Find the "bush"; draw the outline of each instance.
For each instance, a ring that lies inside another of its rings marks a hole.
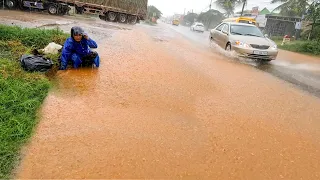
[[[312,34],[309,33],[311,33],[311,29],[304,30],[301,34],[301,38],[305,40],[309,40],[307,39],[310,38],[310,40],[320,40],[320,26],[316,26],[316,28],[315,26]]]
[[[279,48],[295,52],[306,53],[316,55],[320,55],[320,42],[314,41],[295,41],[287,43],[285,45],[281,46],[279,46]]]

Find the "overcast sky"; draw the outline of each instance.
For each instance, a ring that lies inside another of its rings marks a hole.
[[[186,8],[186,12],[189,11],[193,10],[194,12],[199,13],[204,10],[208,10],[208,7],[210,3],[210,0],[149,0],[149,5],[153,5],[157,7],[163,14],[164,16],[173,15],[174,13],[183,14],[185,8]],[[246,8],[247,9],[252,9],[252,7],[259,6],[260,10],[266,7],[270,10],[272,10],[279,5],[271,4],[270,5],[271,0],[248,0],[248,4]],[[216,7],[215,3],[213,3],[212,7],[213,9],[217,9],[221,11],[222,10]],[[236,10],[241,10],[241,7],[237,7]],[[215,2],[215,0],[212,1]]]

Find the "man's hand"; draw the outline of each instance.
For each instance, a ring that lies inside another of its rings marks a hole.
[[[85,39],[89,40],[89,37],[87,33],[84,33],[83,36]]]

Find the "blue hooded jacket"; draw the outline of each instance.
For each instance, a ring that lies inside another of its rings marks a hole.
[[[75,41],[73,38],[73,28],[71,31],[71,37],[68,38],[64,44],[61,57],[61,69],[66,69],[68,64],[68,61],[71,60],[72,55],[75,54],[79,57],[81,58],[87,55],[91,52],[90,48],[97,48],[98,46],[97,44],[94,40],[90,39],[88,40],[84,38],[79,42]]]

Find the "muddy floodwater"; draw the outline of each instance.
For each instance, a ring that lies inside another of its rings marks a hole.
[[[153,27],[142,24],[130,27],[115,24],[126,29],[112,28],[106,23],[97,20],[88,24],[84,21],[78,22],[91,27],[90,31],[97,34],[100,46],[97,50],[101,57],[101,67],[97,69],[86,68],[59,72],[53,88],[46,99],[40,112],[40,122],[30,143],[24,148],[20,165],[16,170],[16,178],[27,179],[60,179],[97,178],[101,179],[122,178],[130,179],[149,178],[222,179],[320,179],[320,99],[308,92],[266,72],[243,63],[237,63],[222,54],[214,52],[192,42],[173,29],[165,25],[160,25]]]

